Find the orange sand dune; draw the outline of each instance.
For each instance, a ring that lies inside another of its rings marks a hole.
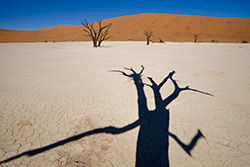
[[[193,34],[200,34],[201,39],[198,41],[209,42],[212,40],[217,40],[220,42],[240,42],[244,40],[250,41],[250,19],[228,18],[220,18],[182,15],[164,14],[141,14],[139,15],[132,15],[108,19],[103,21],[105,23],[113,23],[109,33],[114,37],[109,40],[118,41],[125,41],[129,40],[136,41],[142,41],[146,39],[143,33],[146,29],[151,28],[154,32],[154,38],[151,40],[157,41],[161,39],[164,41],[180,41],[189,42],[193,41]],[[90,39],[83,34],[82,27],[60,25],[55,27],[34,31],[17,31],[0,29],[0,42],[32,42],[55,41],[85,41]]]

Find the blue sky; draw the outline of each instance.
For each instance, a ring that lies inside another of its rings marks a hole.
[[[176,0],[123,0],[125,1],[117,0],[108,0],[104,1],[96,0],[0,0],[0,29],[27,30],[34,30],[51,27],[58,25],[68,25],[81,26],[80,22],[82,19],[86,19],[92,22],[102,19],[106,19],[120,16],[144,13],[160,13],[179,14],[205,16],[222,17],[246,18],[250,18],[250,0],[239,0],[235,1],[229,0]]]

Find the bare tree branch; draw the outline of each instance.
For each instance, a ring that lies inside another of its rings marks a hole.
[[[112,25],[112,23],[109,24],[105,26],[101,28],[104,28],[102,30],[104,31],[99,34],[100,36],[98,42],[98,46],[102,45],[100,44],[105,40],[107,40],[112,37],[107,35],[110,34],[108,32],[110,28]]]
[[[150,38],[154,36],[153,33],[154,32],[150,29],[144,31],[144,35],[146,36],[147,41],[147,45],[149,45],[150,39]]]
[[[194,41],[195,43],[199,41],[198,40],[200,39],[200,34],[194,34]]]
[[[86,19],[81,22],[83,26],[84,26],[83,31],[87,33],[87,37],[88,35],[91,39],[94,47],[100,47],[100,46],[103,41],[108,39],[112,37],[107,35],[110,28],[112,25],[112,23],[108,24],[103,26],[101,20],[96,23],[98,27],[94,26],[94,23],[90,23],[86,20]]]

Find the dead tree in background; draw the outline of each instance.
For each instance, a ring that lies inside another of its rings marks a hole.
[[[108,39],[112,37],[108,36],[108,32],[110,28],[112,25],[112,23],[110,23],[106,25],[103,26],[101,20],[97,22],[97,26],[94,26],[94,23],[88,23],[86,19],[81,22],[83,26],[84,26],[83,31],[87,33],[87,37],[88,35],[91,39],[93,43],[93,47],[100,47],[100,46],[103,41]]]
[[[195,43],[199,41],[198,40],[200,39],[200,34],[194,34],[194,41]]]
[[[144,35],[146,36],[147,40],[147,45],[149,45],[150,39],[150,38],[154,36],[153,33],[154,32],[150,29],[144,31]]]
[[[98,42],[98,47],[100,47],[101,43],[105,40],[107,40],[113,36],[109,36],[108,34],[110,33],[108,32],[112,24],[111,22],[110,24],[108,24],[106,29],[104,29],[102,33],[100,35]]]

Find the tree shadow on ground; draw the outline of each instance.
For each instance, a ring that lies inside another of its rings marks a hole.
[[[141,71],[138,73],[131,68],[124,68],[132,72],[128,74],[123,71],[117,70],[112,70],[112,72],[116,72],[120,73],[124,76],[133,79],[134,83],[136,87],[138,98],[138,109],[139,119],[132,123],[120,128],[115,127],[111,126],[96,129],[77,135],[68,138],[43,147],[24,152],[18,155],[11,157],[0,162],[0,164],[8,162],[14,160],[23,156],[33,156],[65,144],[91,135],[102,133],[117,135],[128,131],[140,126],[139,131],[137,142],[136,157],[136,167],[158,167],[162,166],[167,167],[169,166],[169,136],[173,138],[181,147],[187,154],[191,156],[191,152],[201,137],[204,137],[201,131],[198,129],[196,134],[194,135],[189,144],[184,144],[176,135],[169,132],[169,109],[165,109],[169,104],[179,96],[180,92],[187,90],[193,91],[212,96],[211,94],[194,89],[189,88],[189,86],[184,88],[180,88],[177,83],[173,78],[175,71],[170,72],[167,77],[165,77],[161,83],[157,84],[152,78],[148,77],[148,78],[151,83],[151,85],[143,83],[141,78],[144,70],[143,65]],[[147,105],[147,99],[144,90],[145,85],[151,87],[154,93],[155,109],[150,111]],[[167,80],[171,80],[174,86],[174,90],[173,93],[164,99],[161,96],[160,90]]]

